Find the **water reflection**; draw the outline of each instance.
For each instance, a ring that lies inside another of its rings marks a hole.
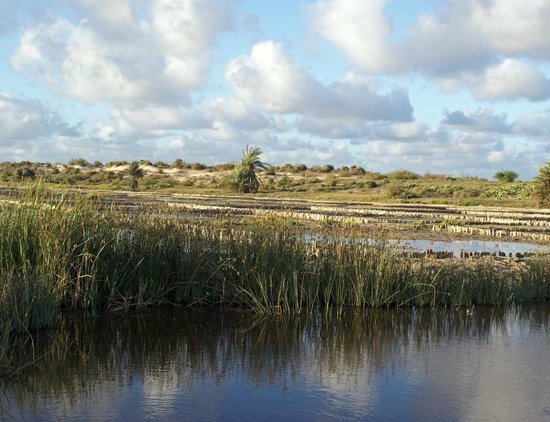
[[[22,384],[6,387],[0,417],[48,420],[140,420],[155,419],[178,420],[280,420],[371,419],[398,420],[477,420],[485,418],[503,420],[550,420],[550,306],[525,308],[498,308],[467,310],[371,310],[330,315],[298,315],[273,319],[260,319],[248,313],[162,309],[139,315],[117,315],[91,320],[77,317],[65,318],[56,332],[35,340],[38,347],[46,354],[40,368],[26,376]]]

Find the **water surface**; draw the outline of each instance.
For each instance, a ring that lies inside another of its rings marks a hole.
[[[45,354],[40,367],[24,376],[21,384],[4,386],[0,418],[52,421],[67,420],[137,421],[144,420],[315,420],[439,420],[475,421],[484,420],[513,421],[550,420],[550,306],[525,308],[449,309],[370,310],[337,314],[300,315],[262,319],[245,312],[200,311],[161,309],[137,315],[111,315],[96,319],[64,318],[59,328],[34,340],[37,351]]]

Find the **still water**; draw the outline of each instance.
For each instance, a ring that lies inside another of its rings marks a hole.
[[[124,421],[155,420],[302,421],[345,420],[365,420],[550,421],[550,305],[526,308],[454,309],[370,310],[337,314],[300,315],[263,319],[246,312],[201,311],[161,309],[139,314],[113,315],[92,319],[65,316],[56,330],[35,339],[35,350],[44,356],[38,369],[26,374],[20,384],[4,386],[1,401],[0,419],[59,421],[65,420]]]
[[[518,253],[550,254],[550,246],[521,242],[514,242],[483,240],[450,240],[446,241],[436,240],[410,239],[388,239],[387,244],[400,250],[424,252],[428,250],[435,252],[452,252],[453,256],[459,258],[461,251],[474,253],[477,252],[487,252],[491,254],[496,254],[503,253],[507,256],[511,253],[513,257]],[[306,243],[317,242],[353,242],[354,238],[332,238],[334,237],[312,234],[304,234],[301,239]],[[359,239],[360,243],[379,244],[380,240],[370,239]]]

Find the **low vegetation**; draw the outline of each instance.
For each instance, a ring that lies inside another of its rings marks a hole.
[[[394,306],[449,306],[496,305],[542,301],[550,299],[550,258],[535,258],[525,267],[504,267],[495,260],[475,260],[468,265],[415,259],[405,256],[381,243],[367,244],[361,239],[324,242],[304,239],[302,230],[290,220],[278,219],[253,220],[238,223],[222,218],[199,221],[188,219],[183,215],[169,219],[161,208],[137,215],[103,204],[91,197],[82,198],[77,195],[60,195],[34,186],[22,196],[0,205],[0,370],[7,374],[16,357],[12,346],[25,338],[25,333],[54,324],[60,310],[77,310],[95,314],[109,310],[168,303],[195,306],[223,306],[251,308],[260,313],[273,313],[328,308]],[[324,238],[337,239],[337,234],[328,232]]]
[[[502,183],[511,183],[515,181],[519,176],[517,173],[511,170],[503,170],[496,173],[495,172],[494,178],[498,181]]]
[[[539,169],[539,173],[536,179],[535,191],[534,194],[537,199],[540,206],[546,207],[550,207],[550,159],[543,167]]]
[[[279,196],[327,200],[470,205],[486,205],[523,207],[550,206],[550,171],[547,166],[541,169],[538,177],[530,181],[518,181],[516,173],[510,170],[499,171],[493,180],[467,176],[461,177],[428,173],[422,175],[406,170],[399,170],[384,174],[369,171],[357,166],[335,168],[331,165],[307,167],[303,164],[285,164],[281,166],[269,166],[261,161],[261,150],[255,147],[247,147],[240,163],[225,163],[209,166],[199,163],[187,163],[177,158],[172,164],[158,161],[154,164],[146,160],[130,162],[120,161],[103,164],[99,162],[91,163],[82,158],[72,160],[65,164],[37,163],[26,162],[14,163],[0,163],[0,185],[10,187],[23,185],[35,180],[40,180],[47,186],[58,189],[76,188],[91,190],[131,190],[151,192],[170,192],[198,194],[232,195],[236,192],[272,197]]]

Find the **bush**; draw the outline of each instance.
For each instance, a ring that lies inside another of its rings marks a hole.
[[[177,158],[172,164],[171,167],[176,169],[180,169],[184,168],[185,164],[182,159]]]
[[[401,180],[413,180],[419,178],[419,176],[417,173],[407,170],[397,170],[399,171],[395,171],[388,173],[388,178],[392,179]]]
[[[513,182],[518,178],[518,174],[515,172],[511,170],[503,170],[495,173],[494,178],[498,181],[502,183],[509,183]]]
[[[484,190],[480,195],[485,197],[501,199],[505,198],[518,199],[530,199],[533,195],[536,187],[530,184],[517,182],[519,183],[508,185],[498,186],[490,189]]]
[[[534,191],[535,196],[538,200],[539,206],[550,206],[550,160],[546,162],[545,166],[540,168],[538,176],[535,178],[536,182],[535,193]]]
[[[221,171],[225,171],[232,170],[235,168],[236,164],[234,163],[221,163],[223,164],[213,165],[215,166],[211,167],[212,171],[217,171],[215,172]]]
[[[291,185],[291,179],[287,176],[286,175],[282,177],[277,181],[277,187],[283,190],[287,190]]]
[[[68,165],[76,165],[80,166],[87,167],[91,166],[89,162],[83,158],[75,158],[77,159],[73,159],[69,160]]]
[[[207,166],[203,164],[199,163],[192,163],[190,166],[191,169],[194,170],[203,170],[207,168]]]
[[[388,196],[391,198],[400,198],[404,190],[402,185],[397,183],[392,183],[388,185]]]
[[[351,166],[350,170],[350,174],[353,175],[359,175],[357,176],[365,175],[366,173],[366,172],[362,167],[352,166]]]
[[[16,175],[19,180],[28,179],[34,179],[36,175],[36,172],[30,167],[25,167],[21,168],[16,169]]]

